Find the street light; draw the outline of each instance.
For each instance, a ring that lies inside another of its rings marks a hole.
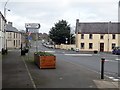
[[[6,33],[4,29],[4,47],[6,50],[7,52],[7,40],[5,36],[5,32]],[[10,10],[6,8],[6,6],[9,0],[7,0],[4,6],[4,16],[6,20],[6,10],[10,11]],[[6,27],[6,23],[4,23],[5,29]],[[7,23],[7,20],[6,21]],[[5,47],[5,45],[6,45],[6,46]]]
[[[4,6],[4,16],[6,19],[6,10],[10,11],[10,9],[7,9],[6,6],[9,0],[7,0],[7,1]]]

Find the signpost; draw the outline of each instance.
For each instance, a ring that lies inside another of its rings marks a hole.
[[[25,28],[32,29],[39,29],[40,28],[40,24],[38,23],[25,23]]]
[[[30,32],[28,33],[30,34],[27,34],[26,38],[27,36],[26,43],[26,47],[30,47],[28,46],[29,40],[33,39],[30,37],[31,32],[28,31],[31,29],[36,30],[36,31],[40,28],[40,24],[38,23],[25,23],[26,33]],[[36,34],[36,53],[38,51],[37,48],[38,50],[37,45],[38,47],[37,42],[38,38],[37,37],[37,31]]]

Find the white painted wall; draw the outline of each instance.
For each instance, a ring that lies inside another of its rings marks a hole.
[[[0,53],[3,47],[4,49],[5,47],[5,35],[4,31],[5,25],[4,27],[5,23],[5,22],[3,18],[1,12],[0,15]]]
[[[118,46],[119,46],[118,40],[120,39],[117,37],[120,37],[120,34],[114,34],[116,35],[116,39],[112,39],[112,34],[109,34],[109,43],[108,42],[108,34],[104,34],[104,39],[100,39],[100,34],[93,34],[93,39],[89,39],[89,34],[84,34],[84,39],[81,39],[81,34],[78,34],[77,38],[76,36],[77,40],[76,44],[78,45],[75,45],[79,47],[78,48],[82,51],[92,51],[96,50],[100,51],[100,43],[104,43],[104,50],[105,52],[110,51],[111,53],[112,49],[112,43],[115,43],[117,47]],[[93,43],[93,49],[89,49],[89,43]],[[85,48],[83,49],[81,49],[81,43],[84,43],[85,44]],[[109,48],[108,49],[108,44],[109,44]]]

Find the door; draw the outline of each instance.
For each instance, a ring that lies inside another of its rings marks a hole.
[[[100,52],[104,52],[104,43],[100,43]]]

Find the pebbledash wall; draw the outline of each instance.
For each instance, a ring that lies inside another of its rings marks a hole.
[[[81,22],[80,24],[79,19],[77,19],[76,22],[76,48],[78,48],[82,51],[93,51],[95,50],[105,52],[111,52],[112,50],[115,46],[119,46],[119,42],[118,42],[120,37],[120,33],[118,29],[119,29],[120,23],[116,22],[93,22],[83,23]]]

